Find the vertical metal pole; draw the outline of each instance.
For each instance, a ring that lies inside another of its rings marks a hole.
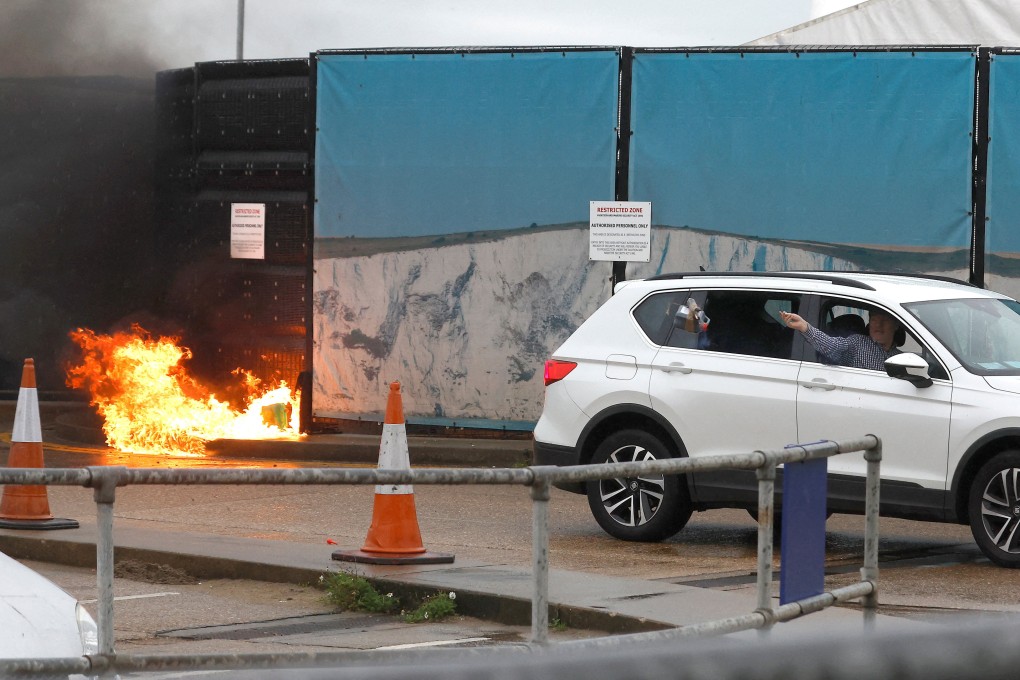
[[[108,468],[90,467],[94,492],[94,500],[97,506],[97,536],[98,644],[100,655],[115,655],[113,611],[114,593],[113,589],[114,569],[113,510],[119,469],[124,468]]]
[[[767,457],[765,465],[757,469],[758,487],[758,555],[757,578],[757,609],[767,617],[766,623],[759,631],[764,637],[772,626],[771,607],[773,540],[774,492],[776,473],[776,465]]]
[[[113,504],[97,501],[97,523],[98,533],[97,546],[98,634],[99,654],[114,654],[113,597],[113,581],[114,563],[112,530],[113,520]]]
[[[970,274],[970,283],[984,288],[987,251],[987,231],[989,224],[989,217],[987,213],[987,188],[988,156],[990,137],[989,120],[989,95],[991,68],[994,53],[988,48],[979,48],[977,52],[975,82],[975,110],[972,151],[972,226]]]
[[[882,456],[882,442],[877,436],[875,448],[864,451],[864,457],[867,462],[864,561],[861,571],[861,579],[874,582],[874,591],[862,599],[865,630],[872,630],[875,624],[878,606],[878,580],[879,576],[878,559],[879,510],[880,506],[880,463]]]
[[[236,47],[236,61],[243,61],[244,24],[245,0],[238,0],[237,9],[237,24]]]
[[[531,495],[533,506],[533,567],[534,589],[532,601],[532,620],[531,643],[543,645],[548,642],[548,585],[549,581],[548,546],[548,502],[550,498],[550,486],[548,481],[543,478],[538,478],[531,487]]]
[[[632,110],[632,88],[634,49],[630,47],[619,48],[618,109],[617,134],[617,150],[616,171],[614,187],[614,201],[629,201],[629,180]],[[626,279],[627,261],[617,261],[612,263],[610,296],[614,294],[615,286]]]
[[[307,200],[305,205],[303,231],[302,237],[305,245],[305,291],[315,291],[315,250],[314,246],[315,232],[314,218],[318,192],[326,192],[326,187],[317,186],[314,177],[315,158],[318,132],[317,103],[317,85],[318,55],[313,53],[309,57],[308,101],[304,124],[309,133],[305,149],[308,153],[307,160],[302,170]],[[301,393],[300,404],[300,432],[311,433],[313,418],[312,394],[313,390],[313,361],[316,355],[315,307],[316,299],[315,295],[305,295],[304,311],[305,315],[304,331],[305,337],[304,369],[299,376]]]

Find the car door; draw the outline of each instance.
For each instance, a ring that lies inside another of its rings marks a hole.
[[[941,514],[946,480],[952,389],[950,376],[911,331],[906,316],[886,309],[904,328],[901,350],[919,353],[929,360],[933,382],[930,387],[918,387],[907,381],[890,377],[885,372],[831,364],[809,347],[800,369],[797,400],[798,441],[804,442],[853,438],[873,433],[881,438],[883,452],[881,502],[886,512],[896,508],[908,515]],[[866,463],[860,453],[838,455],[829,459],[829,511],[858,511],[862,506]],[[868,305],[863,301],[847,298],[817,298],[817,311],[811,323],[824,332],[828,323],[847,314],[859,314],[867,321]],[[832,335],[839,330],[828,329]]]
[[[650,382],[650,405],[670,420],[683,440],[691,457],[715,454],[744,453],[763,448],[778,448],[796,441],[796,402],[799,361],[791,359],[798,336],[779,321],[779,311],[798,311],[800,295],[783,292],[735,290],[691,290],[690,303],[678,301],[682,311],[700,307],[708,320],[676,328],[653,358]],[[729,471],[714,473],[699,473],[692,478],[698,502],[735,501],[754,503],[757,496],[755,474],[747,471]]]

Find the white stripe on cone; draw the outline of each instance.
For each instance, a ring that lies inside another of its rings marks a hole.
[[[12,442],[35,443],[42,443],[40,416],[39,412],[38,393],[36,388],[21,387],[19,392],[11,440]]]
[[[410,468],[406,429],[403,423],[396,424],[384,423],[382,433],[378,469],[410,470]],[[376,485],[375,494],[413,494],[412,485],[408,484],[399,485],[392,484],[388,485]]]

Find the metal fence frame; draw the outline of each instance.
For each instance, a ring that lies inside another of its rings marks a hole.
[[[525,649],[543,648],[548,642],[549,573],[548,550],[548,507],[551,486],[556,482],[582,482],[626,476],[686,474],[727,469],[755,470],[758,478],[758,519],[757,608],[749,614],[663,631],[606,637],[557,645],[574,647],[623,645],[637,642],[723,634],[752,629],[769,630],[775,623],[791,620],[842,602],[861,599],[865,629],[873,628],[878,605],[878,532],[881,441],[876,435],[866,435],[862,438],[797,445],[781,449],[739,454],[563,467],[539,466],[518,469],[424,468],[410,470],[313,468],[305,469],[195,469],[177,470],[99,466],[70,469],[37,469],[11,468],[0,470],[0,484],[78,486],[93,488],[97,512],[98,655],[71,658],[0,660],[0,676],[20,675],[121,673],[163,670],[206,670],[319,667],[350,663],[393,662],[401,658],[414,659],[425,652],[350,652],[279,654],[169,655],[117,655],[114,649],[113,606],[114,543],[113,538],[113,509],[117,487],[132,485],[232,485],[255,484],[290,485],[362,485],[418,484],[433,485],[520,485],[529,487],[532,500],[533,588],[530,644]],[[771,607],[774,495],[777,466],[863,450],[867,466],[864,551],[861,581],[838,589],[776,607]],[[493,650],[477,649],[468,655],[485,655]]]

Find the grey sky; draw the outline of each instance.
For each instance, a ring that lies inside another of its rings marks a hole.
[[[615,0],[429,0],[246,0],[245,58],[301,57],[315,50],[372,47],[475,46],[484,45],[621,45],[642,46],[737,45],[852,4],[842,0],[632,0],[626,4]],[[0,76],[43,75],[144,75],[154,70],[190,66],[193,62],[230,59],[235,57],[237,0],[4,0],[0,6],[0,44],[4,45]]]

